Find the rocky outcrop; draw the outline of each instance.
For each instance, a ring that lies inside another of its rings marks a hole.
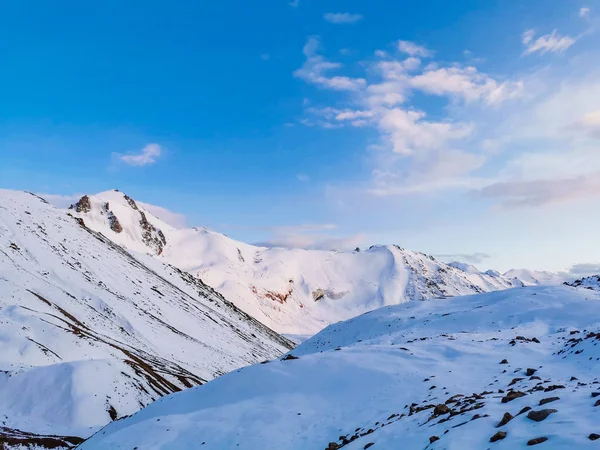
[[[84,196],[80,198],[78,202],[73,205],[70,206],[69,209],[73,209],[78,213],[86,213],[90,212],[91,208],[91,202],[89,196],[85,195]]]
[[[136,203],[132,198],[125,194],[123,194],[123,195],[125,199],[134,210],[139,210],[139,209]]]
[[[144,212],[143,211],[139,211],[141,218],[140,222],[140,226],[142,229],[142,239],[144,244],[151,248],[155,251],[157,255],[161,255],[165,246],[167,242],[165,237],[162,231],[158,229],[148,221]],[[125,198],[131,200],[135,206],[135,202],[131,199],[125,195]],[[137,204],[134,208],[137,209]]]
[[[312,292],[312,297],[315,302],[323,299],[328,298],[334,300],[338,300],[344,297],[348,292],[335,292],[331,290],[327,289],[327,290],[319,288]]]

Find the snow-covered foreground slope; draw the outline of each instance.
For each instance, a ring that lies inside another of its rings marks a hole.
[[[278,332],[289,334],[314,334],[331,323],[347,319],[377,308],[413,300],[487,292],[523,285],[519,280],[505,277],[494,271],[481,272],[471,266],[442,263],[427,255],[394,246],[373,247],[363,252],[343,252],[257,247],[233,240],[224,235],[204,229],[175,229],[156,217],[148,210],[121,192],[110,191],[93,196],[86,196],[73,207],[72,213],[83,219],[88,227],[101,233],[128,249],[151,254],[199,277],[243,310]]]
[[[523,288],[465,297],[419,302],[383,308],[342,323],[333,324],[279,360],[248,367],[219,378],[203,386],[163,398],[128,419],[112,423],[81,446],[81,450],[128,449],[160,450],[215,449],[265,450],[406,449],[521,449],[540,437],[540,449],[597,449],[600,441],[592,441],[600,432],[600,403],[600,292],[563,286]],[[499,432],[498,439],[494,444],[489,440]],[[545,420],[535,421],[550,412]]]
[[[197,385],[239,367],[276,357],[291,348],[290,343],[238,309],[196,278],[151,257],[132,256],[106,238],[82,226],[78,221],[33,195],[21,192],[0,191],[0,443],[36,440],[25,433],[87,436],[112,419],[133,413],[161,396]]]

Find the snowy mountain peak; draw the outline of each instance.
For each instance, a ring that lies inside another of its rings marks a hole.
[[[546,271],[539,271],[524,269],[513,269],[504,273],[504,277],[513,280],[518,280],[526,286],[545,285],[557,285],[561,284],[565,281],[564,277],[558,274]]]
[[[131,197],[117,190],[103,192],[92,196],[85,195],[69,208],[76,216],[82,219],[89,228],[101,232],[118,244],[132,250],[160,256],[163,252],[167,242],[164,230],[171,230],[172,228],[141,206]]]

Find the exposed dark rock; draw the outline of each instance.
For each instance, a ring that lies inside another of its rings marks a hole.
[[[330,442],[327,447],[326,450],[337,450],[341,448],[341,445],[334,442]]]
[[[115,214],[112,211],[108,210],[107,215],[109,221],[110,229],[116,233],[121,233],[123,230],[123,228]]]
[[[78,213],[86,213],[90,212],[91,208],[91,202],[89,196],[85,195],[84,196],[80,198],[78,202],[74,205],[71,205],[69,209],[73,209]]]
[[[372,442],[367,444],[362,448],[365,450],[373,446],[375,444]]]
[[[600,406],[600,400],[598,400],[594,405],[594,407],[596,407]]]
[[[134,210],[139,210],[139,209],[135,201],[127,195],[124,194],[124,197],[125,199]]]
[[[532,446],[540,444],[548,440],[548,438],[546,437],[541,437],[533,439],[532,439],[527,442],[528,447],[529,446]]]
[[[504,439],[507,435],[507,433],[503,431],[500,431],[498,432],[490,438],[490,442],[496,442]]]
[[[166,239],[164,235],[161,230],[159,230],[147,220],[146,214],[142,211],[139,211],[141,218],[139,223],[142,230],[142,239],[145,245],[155,249],[157,255],[161,255],[165,245],[166,245]]]
[[[600,392],[594,392],[591,394],[592,398],[596,398],[596,397],[600,396]]]
[[[540,406],[545,404],[550,403],[555,401],[560,400],[560,397],[549,397],[551,398],[547,398],[540,400],[539,404]]]
[[[537,370],[532,368],[528,368],[526,371],[526,376],[530,376],[534,375],[534,374]]]
[[[509,384],[508,386],[511,386],[515,384],[520,381],[524,380],[524,378],[514,378]]]
[[[509,391],[506,396],[502,398],[502,403],[507,403],[514,400],[518,398],[524,397],[526,394],[522,392],[518,391]]]
[[[508,360],[507,359],[503,359],[500,363],[501,364],[509,364]]]
[[[439,440],[440,438],[437,436],[431,436],[429,439],[430,444]]]
[[[589,435],[588,438],[593,441],[600,439],[600,434],[594,433],[593,433]]]
[[[555,409],[545,409],[541,410],[536,410],[538,411],[533,410],[528,413],[527,416],[528,419],[538,422],[540,422],[544,420],[550,415],[554,413],[559,412]]]
[[[563,385],[551,385],[553,386],[546,387],[544,390],[544,392],[550,392],[559,389],[563,389],[566,387]]]
[[[532,408],[529,406],[527,406],[523,408],[517,415],[518,416],[525,413],[526,412],[530,411]]]
[[[299,358],[291,354],[288,354],[281,359],[282,361],[293,360],[299,359]]]
[[[440,404],[434,407],[434,416],[438,416],[450,413],[450,408],[445,404]]]
[[[505,425],[509,422],[514,418],[510,413],[506,412],[501,420],[498,424],[497,427],[501,427]]]

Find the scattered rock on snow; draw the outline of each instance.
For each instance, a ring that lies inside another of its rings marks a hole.
[[[450,409],[447,405],[443,404],[440,404],[436,406],[434,410],[434,416],[438,416],[450,413]]]
[[[541,437],[533,439],[532,439],[527,442],[528,447],[529,446],[532,446],[540,444],[548,440],[548,438],[546,437]]]
[[[429,439],[431,445],[434,442],[438,441],[440,438],[437,436],[431,436]]]
[[[547,398],[540,400],[539,404],[540,406],[545,404],[559,400],[560,400],[560,397],[549,397],[551,398]]]
[[[524,397],[526,394],[520,391],[510,391],[506,396],[501,399],[502,403],[506,403],[521,397]]]
[[[511,413],[506,412],[501,420],[498,424],[497,427],[501,427],[505,425],[509,422],[515,417],[510,414]]]
[[[503,431],[500,431],[498,432],[490,438],[490,442],[496,442],[504,439],[507,435],[507,433]]]
[[[536,410],[538,411],[533,410],[528,413],[527,418],[534,421],[539,422],[540,422],[546,419],[550,414],[558,412],[556,409],[544,409],[542,410]]]

